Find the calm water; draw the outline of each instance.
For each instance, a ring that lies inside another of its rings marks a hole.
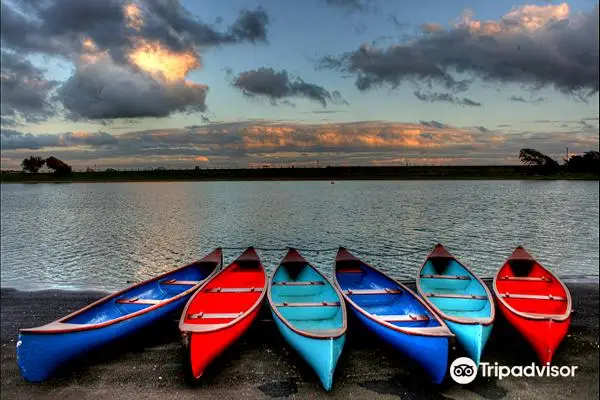
[[[439,241],[483,277],[490,277],[517,244],[523,244],[543,263],[562,275],[579,274],[597,275],[599,270],[599,182],[475,181],[436,181],[400,182],[377,181],[373,182],[256,182],[58,184],[19,185],[1,185],[1,286],[28,289],[51,288],[97,288],[113,290],[127,286],[127,281],[139,281],[198,258],[216,246],[248,246],[280,248],[292,245],[301,248],[330,248],[342,245],[356,250],[367,261],[399,278],[411,278],[432,246]],[[334,251],[304,253],[313,263],[330,274]],[[271,271],[285,251],[261,251],[265,264]],[[224,259],[231,262],[240,252],[236,250],[226,250]],[[397,254],[393,257],[381,257],[376,254]]]

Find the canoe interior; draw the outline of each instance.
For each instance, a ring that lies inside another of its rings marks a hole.
[[[274,304],[293,303],[321,303],[325,301],[329,303],[338,302],[339,305],[343,301],[328,280],[324,278],[307,263],[291,263],[281,265],[275,273],[271,290],[271,297]],[[299,330],[308,330],[312,331],[341,329],[343,325],[343,311],[341,306],[326,307],[320,306],[291,307],[279,306],[277,311],[292,325]],[[304,285],[297,284],[304,282],[316,282],[316,284]],[[281,285],[282,282],[291,283],[288,285]]]
[[[194,296],[187,308],[184,323],[196,325],[209,325],[226,324],[236,319],[254,306],[256,302],[260,300],[266,283],[266,274],[259,260],[239,262],[237,260],[216,276]],[[197,318],[189,317],[200,314],[204,314],[212,317]],[[222,291],[217,291],[220,287]],[[218,318],[219,314],[223,317]]]
[[[511,295],[517,295],[521,294],[528,295],[546,296],[551,295],[557,299],[524,299],[505,297],[503,299],[506,303],[517,311],[527,313],[560,315],[567,312],[568,302],[563,299],[567,299],[567,294],[563,286],[558,280],[542,266],[533,260],[529,261],[519,260],[517,261],[509,261],[498,271],[497,278],[495,282],[497,293],[502,294],[508,293]],[[542,279],[530,279],[526,280],[522,278],[544,278]],[[510,280],[511,276],[519,278],[515,280]]]
[[[427,260],[420,272],[420,287],[423,294],[431,293],[445,295],[468,295],[479,296],[475,298],[428,297],[429,302],[448,316],[459,318],[490,318],[492,315],[492,306],[487,293],[481,282],[467,269],[454,259],[448,258],[434,258]],[[445,279],[441,277],[459,277],[462,279]],[[436,277],[423,277],[432,275]]]
[[[160,278],[132,288],[122,293],[118,296],[111,298],[76,315],[61,321],[70,324],[96,324],[116,319],[152,306],[149,302],[144,305],[143,300],[152,300],[165,301],[193,287],[195,282],[201,281],[209,276],[219,264],[215,262],[196,262],[182,269],[177,270]],[[117,302],[120,299],[137,299],[141,299],[141,303],[134,302],[125,304]],[[187,281],[188,284],[166,284],[165,282],[173,280],[180,281]]]
[[[347,294],[352,301],[366,312],[380,318],[385,319],[385,316],[406,316],[410,315],[427,317],[412,321],[389,321],[390,324],[400,327],[409,328],[417,328],[439,327],[440,323],[436,319],[421,302],[410,293],[405,291],[399,284],[378,271],[359,261],[337,261],[336,266],[336,278],[342,291],[353,290],[378,290],[391,289],[397,293],[373,294]]]

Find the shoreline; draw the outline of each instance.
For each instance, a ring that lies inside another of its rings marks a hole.
[[[299,356],[293,352],[274,326],[267,306],[263,308],[258,320],[242,338],[215,361],[197,386],[188,386],[183,378],[182,355],[176,315],[151,329],[86,357],[49,381],[39,384],[26,383],[19,375],[15,357],[15,346],[18,329],[48,323],[88,304],[107,294],[99,291],[52,290],[30,291],[1,288],[1,322],[2,360],[1,391],[8,398],[116,399],[137,397],[143,392],[145,398],[190,399],[200,396],[207,399],[242,398],[322,397],[326,395],[316,376]],[[337,369],[333,391],[326,396],[332,398],[389,398],[398,396],[413,399],[429,398],[502,399],[531,399],[598,398],[598,300],[598,283],[566,281],[574,299],[571,329],[555,356],[555,365],[578,365],[577,374],[572,378],[506,378],[501,380],[479,376],[472,384],[462,386],[449,380],[439,386],[432,385],[405,357],[385,345],[351,318],[345,348]],[[483,358],[484,362],[497,362],[501,365],[530,365],[535,356],[530,348],[499,315]],[[450,359],[461,355],[459,349]]]

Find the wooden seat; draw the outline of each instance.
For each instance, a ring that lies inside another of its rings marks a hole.
[[[539,295],[519,294],[515,294],[505,293],[500,295],[501,298],[527,299],[534,300],[546,300],[563,301],[567,301],[567,297],[558,296],[554,296],[550,294],[546,295]]]
[[[349,268],[341,268],[337,270],[337,273],[362,273],[365,271],[360,268],[356,267],[357,268],[351,268],[347,267]]]
[[[116,303],[123,304],[149,304],[151,305],[158,304],[162,301],[161,300],[151,299],[142,299],[135,297],[137,298],[126,299],[128,298],[120,298],[116,300],[115,299]]]
[[[461,275],[440,275],[428,274],[424,274],[420,276],[421,278],[436,279],[440,279],[459,280],[471,280],[471,276]]]
[[[428,297],[440,298],[444,298],[465,299],[478,299],[482,300],[487,299],[487,296],[483,295],[465,295],[461,294],[441,293],[427,293],[424,295]]]
[[[198,312],[200,313],[188,314],[188,318],[191,319],[234,319],[240,317],[243,313],[244,312],[234,313],[210,313]]]
[[[515,281],[519,281],[540,282],[552,282],[552,279],[543,276],[541,277],[522,277],[508,276],[504,276],[499,278],[500,280]]]
[[[168,279],[170,280],[164,280],[160,282],[160,284],[167,285],[196,285],[200,283],[202,281],[188,281],[172,279]]]
[[[343,292],[350,295],[366,295],[387,294],[401,294],[402,292],[401,290],[397,289],[388,288],[385,288],[381,289],[348,289]]]
[[[257,288],[253,287],[247,288],[227,288],[217,287],[215,288],[208,288],[204,290],[204,293],[247,293],[262,292],[263,288]]]
[[[404,315],[375,315],[377,318],[386,322],[407,322],[428,321],[429,319],[428,315],[409,314]]]
[[[320,286],[325,285],[325,282],[321,281],[282,281],[278,282],[274,282],[271,284],[278,286]]]
[[[307,302],[303,303],[299,302],[295,303],[286,302],[280,303],[276,303],[275,306],[278,307],[338,307],[340,306],[340,302],[336,301],[335,302],[331,302],[323,301],[324,302],[319,302],[311,303]]]

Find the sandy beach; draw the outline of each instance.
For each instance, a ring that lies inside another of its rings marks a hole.
[[[144,398],[155,399],[304,398],[326,398],[483,399],[532,399],[599,398],[598,370],[599,350],[598,283],[567,283],[573,296],[574,310],[570,332],[555,356],[554,365],[575,365],[579,367],[573,378],[506,378],[501,380],[479,376],[472,384],[462,386],[449,379],[440,386],[432,385],[412,363],[363,329],[351,318],[347,344],[337,369],[332,393],[324,392],[316,376],[284,341],[264,309],[260,319],[242,339],[214,362],[199,384],[192,386],[184,380],[182,347],[179,341],[176,315],[151,329],[86,357],[63,371],[59,376],[40,384],[30,384],[20,377],[15,357],[15,345],[19,328],[38,326],[50,322],[103,296],[103,292],[59,291],[55,290],[29,292],[3,288],[1,292],[1,338],[2,346],[1,389],[3,399],[57,398],[66,399],[89,399]],[[482,361],[504,365],[530,365],[536,357],[526,344],[503,319],[499,316]],[[457,350],[450,356],[451,360],[462,354]]]

